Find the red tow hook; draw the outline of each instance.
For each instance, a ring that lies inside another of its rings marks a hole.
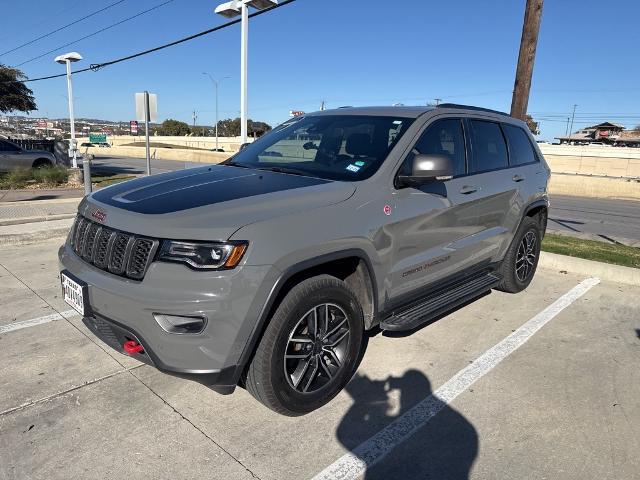
[[[133,340],[129,340],[129,341],[124,342],[123,347],[126,353],[131,354],[140,353],[144,351],[144,349],[142,345],[137,342]]]

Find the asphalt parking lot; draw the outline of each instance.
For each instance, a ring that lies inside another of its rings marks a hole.
[[[346,389],[330,405],[298,419],[279,416],[264,408],[241,389],[226,397],[191,382],[169,377],[116,352],[95,338],[61,300],[56,255],[60,239],[34,245],[4,247],[0,258],[0,479],[150,478],[271,479],[338,478],[541,479],[640,479],[640,289],[559,272],[540,270],[528,290],[516,296],[494,292],[406,336],[373,335],[359,371]]]

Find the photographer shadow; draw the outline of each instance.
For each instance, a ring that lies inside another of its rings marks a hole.
[[[467,480],[478,451],[478,436],[474,426],[458,412],[435,397],[431,397],[439,412],[404,441],[396,445],[391,452],[373,465],[367,463],[367,472],[360,478],[393,480],[409,478]],[[355,401],[337,428],[337,439],[348,449],[358,455],[357,447],[432,394],[430,382],[426,376],[417,370],[409,370],[401,377],[388,377],[385,381],[373,380],[357,373],[345,389]],[[362,457],[366,463],[372,460]]]

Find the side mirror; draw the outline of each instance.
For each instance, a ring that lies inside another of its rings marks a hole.
[[[413,159],[412,166],[412,170],[410,175],[399,175],[398,180],[402,185],[411,186],[419,186],[437,180],[447,180],[453,177],[453,166],[449,156],[442,155],[416,154]]]
[[[314,142],[310,141],[303,144],[303,149],[308,150],[318,150],[318,147]]]

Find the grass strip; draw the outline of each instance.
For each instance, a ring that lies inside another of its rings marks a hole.
[[[619,244],[613,244],[592,240],[587,240],[561,235],[547,233],[542,243],[542,250],[548,252],[612,264],[635,268],[640,268],[640,248],[631,247]]]

